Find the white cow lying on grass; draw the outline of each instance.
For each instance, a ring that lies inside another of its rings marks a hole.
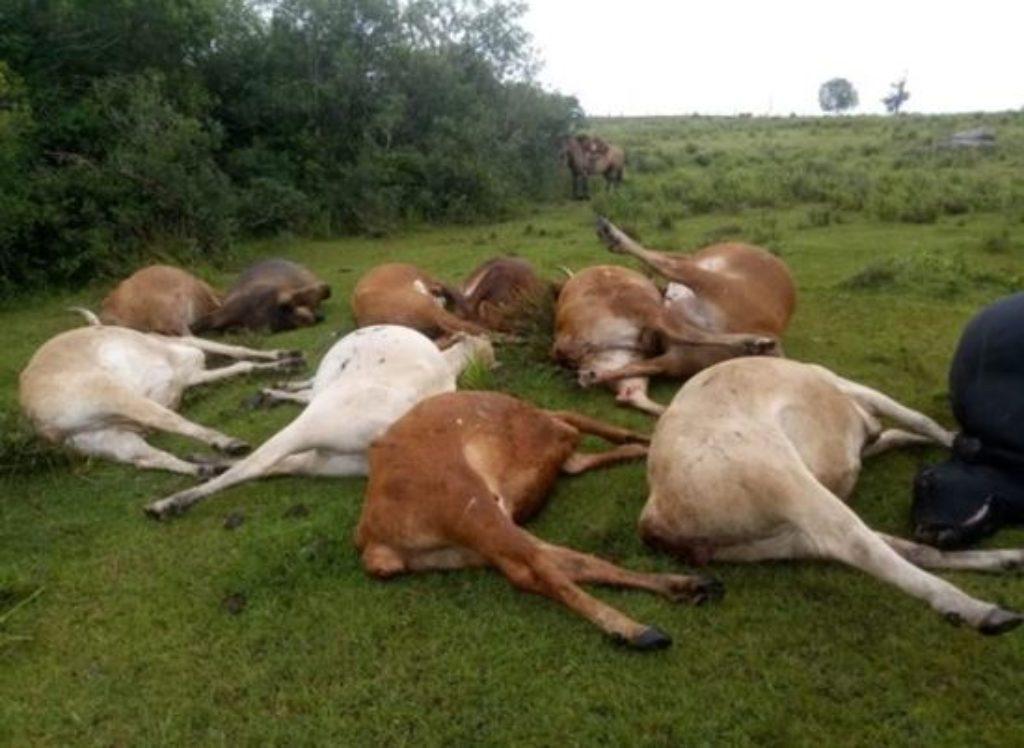
[[[40,435],[54,443],[60,443],[83,454],[128,463],[140,468],[165,470],[204,477],[214,474],[219,468],[215,463],[186,461],[149,445],[141,434],[154,430],[183,435],[205,443],[227,454],[241,454],[248,450],[247,443],[192,422],[175,412],[186,388],[257,370],[291,370],[304,364],[300,353],[292,351],[262,351],[217,343],[194,337],[168,337],[121,327],[101,325],[95,315],[85,312],[92,326],[63,332],[41,345],[20,375],[20,400],[22,409]],[[206,369],[205,355],[209,353],[237,359],[260,359],[267,363],[244,360],[216,369]]]
[[[149,504],[146,512],[157,519],[182,512],[214,493],[236,484],[269,475],[292,474],[328,476],[366,475],[368,469],[366,451],[372,441],[421,400],[436,394],[455,391],[458,374],[478,355],[491,364],[495,356],[487,338],[464,336],[442,353],[430,339],[413,329],[390,324],[358,329],[335,344],[324,357],[313,380],[296,383],[285,397],[309,404],[296,419],[244,459],[213,480]]]
[[[834,559],[860,569],[924,601],[951,621],[964,622],[985,634],[1000,634],[1024,623],[1023,615],[968,595],[924,569],[1000,571],[1024,566],[1024,551],[1017,549],[945,552],[871,530],[845,503],[855,487],[863,458],[903,445],[935,443],[950,447],[954,436],[934,421],[875,390],[843,378],[822,367],[775,358],[747,357],[720,363],[693,377],[681,388],[659,422],[651,442],[648,463],[649,497],[640,519],[641,536],[649,543],[698,564],[709,561],[750,562],[789,559]],[[894,422],[899,428],[883,428],[881,418]]]

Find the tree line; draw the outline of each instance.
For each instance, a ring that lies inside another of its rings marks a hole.
[[[409,222],[473,220],[500,217],[524,201],[544,198],[556,187],[559,144],[582,115],[575,99],[547,92],[531,81],[536,61],[521,22],[524,4],[502,0],[85,0],[6,0],[0,14],[0,291],[49,283],[77,283],[156,254],[183,260],[221,257],[233,239],[288,231],[316,235],[386,231]]]

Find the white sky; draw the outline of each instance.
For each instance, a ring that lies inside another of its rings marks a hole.
[[[525,23],[545,64],[538,78],[547,86],[578,97],[589,115],[787,113],[818,114],[817,91],[823,81],[838,76],[849,78],[861,96],[858,112],[884,112],[880,99],[889,92],[889,84],[906,72],[911,96],[904,111],[935,112],[1019,109],[1024,106],[1024,0],[932,0],[860,0],[853,2],[778,0],[531,0]]]

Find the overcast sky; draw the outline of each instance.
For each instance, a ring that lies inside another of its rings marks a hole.
[[[578,97],[589,115],[775,113],[820,114],[816,93],[823,80],[838,76],[849,78],[860,95],[859,112],[882,112],[888,85],[906,72],[911,95],[906,111],[935,112],[1019,109],[1024,106],[1024,0],[902,1],[859,0],[855,2],[764,0],[533,0],[525,22],[544,63],[539,79],[547,86]]]

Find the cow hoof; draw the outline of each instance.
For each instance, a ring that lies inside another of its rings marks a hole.
[[[760,355],[767,355],[773,352],[776,348],[777,342],[774,338],[766,337],[762,337],[749,340],[744,344],[745,352],[749,355],[755,356]]]
[[[718,601],[724,597],[725,593],[725,585],[720,581],[711,577],[699,577],[692,595],[692,603],[699,605],[709,602]]]
[[[301,359],[305,356],[302,351],[297,349],[293,349],[285,350],[281,349],[274,352],[274,357],[279,360],[286,359]]]
[[[205,481],[213,478],[227,471],[229,465],[222,463],[205,463],[197,466],[197,471],[196,475],[200,480]]]
[[[595,371],[587,369],[579,371],[577,379],[580,386],[584,388],[590,387],[598,383],[598,375]]]
[[[248,397],[243,400],[243,407],[250,410],[260,409],[273,402],[271,398],[263,391],[260,391]]]
[[[647,626],[639,635],[629,642],[631,648],[641,651],[652,651],[666,649],[672,645],[672,640],[667,634],[656,627]]]
[[[303,356],[299,355],[298,357],[283,358],[278,360],[276,369],[280,371],[298,371],[304,369],[307,365]]]
[[[1024,617],[1019,613],[1001,608],[994,608],[985,618],[978,627],[979,632],[985,635],[997,635],[1005,633],[1018,627],[1024,621]]]
[[[232,456],[240,456],[246,454],[251,450],[251,446],[245,441],[238,439],[231,439],[217,446],[218,449],[225,454]]]
[[[158,521],[163,521],[169,518],[173,513],[172,508],[163,508],[158,501],[144,507],[144,514],[151,519]]]

